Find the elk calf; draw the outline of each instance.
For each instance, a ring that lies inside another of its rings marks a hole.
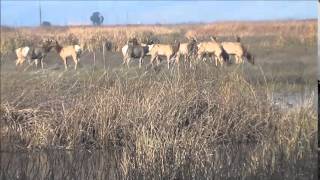
[[[212,55],[214,59],[215,65],[218,66],[218,62],[221,66],[223,65],[223,61],[227,61],[228,59],[227,55],[223,48],[218,42],[214,41],[211,41],[207,42],[202,42],[199,44],[198,45],[198,59],[203,59],[204,55],[207,54]]]
[[[159,57],[160,56],[165,56],[167,60],[168,65],[168,69],[170,69],[170,64],[172,60],[172,59],[176,54],[179,51],[180,43],[177,43],[177,41],[174,45],[162,44],[155,44],[153,47],[150,52],[151,56],[150,63],[153,67],[153,63],[156,58],[158,66],[160,62]],[[176,62],[179,63],[177,58],[176,57]]]
[[[183,57],[186,63],[188,60],[191,68],[191,59],[190,59],[192,55],[196,55],[196,54],[198,50],[197,46],[197,42],[193,37],[190,42],[186,43],[181,43],[179,49],[177,53],[177,61],[180,61],[180,57]]]
[[[53,44],[52,46],[52,40],[47,39],[47,40],[44,41],[41,46],[33,47],[25,47],[17,49],[16,52],[18,59],[16,63],[16,65],[20,65],[21,64],[27,59],[29,63],[33,60],[35,61],[36,67],[38,67],[38,61],[40,61],[42,70],[43,68],[43,61],[47,54],[54,46]]]
[[[63,61],[64,62],[65,70],[67,70],[67,57],[72,57],[75,64],[75,70],[77,69],[77,65],[80,60],[80,55],[82,51],[82,48],[78,45],[62,46],[56,41],[55,41],[56,43],[55,48],[58,54],[59,54]]]
[[[240,64],[244,63],[244,62],[243,58],[245,57],[248,61],[249,62],[254,65],[255,62],[254,57],[240,42],[223,42],[220,44],[224,47],[223,48],[228,54],[230,57],[231,55],[235,56],[235,62],[236,64]]]

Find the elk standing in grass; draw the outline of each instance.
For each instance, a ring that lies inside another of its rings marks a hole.
[[[140,44],[145,50],[146,54],[144,55],[150,55],[150,51],[154,45],[152,44],[146,44],[142,43]],[[130,45],[126,44],[121,48],[123,49],[121,49],[123,57],[125,56],[129,46]]]
[[[64,46],[64,47],[60,45],[56,40],[55,43],[55,48],[58,54],[59,54],[63,61],[64,62],[65,70],[67,70],[67,59],[68,57],[72,57],[75,64],[75,71],[77,68],[78,63],[80,60],[80,55],[82,51],[81,47],[78,45],[74,45]]]
[[[44,41],[41,46],[33,47],[25,47],[17,49],[16,52],[18,58],[16,64],[17,66],[23,63],[23,62],[27,59],[30,63],[33,59],[37,68],[38,66],[39,60],[41,64],[41,68],[43,69],[43,61],[49,51],[54,47],[53,42],[53,41],[48,39]]]
[[[177,55],[177,53],[179,50],[180,46],[180,42],[175,41],[175,43],[173,44],[155,44],[151,50],[150,52],[151,56],[150,63],[153,67],[153,64],[154,60],[157,60],[157,65],[159,65],[160,61],[159,56],[165,56],[167,60],[168,65],[168,69],[170,69],[170,65],[173,60],[172,59],[173,57]],[[176,58],[176,62],[179,66],[179,62],[177,56]]]
[[[214,61],[216,66],[218,66],[218,62],[221,66],[223,65],[223,61],[228,61],[229,57],[225,50],[223,48],[221,44],[215,41],[215,39],[212,39],[212,41],[206,42],[202,42],[199,44],[198,45],[198,59],[203,59],[204,57],[204,55],[209,55],[213,56]]]
[[[195,38],[193,38],[187,43],[182,43],[180,44],[179,51],[177,53],[177,61],[179,61],[180,57],[183,57],[185,61],[185,63],[188,61],[191,68],[192,63],[191,65],[191,57],[196,55],[196,54],[198,50],[197,46],[197,42]]]
[[[150,51],[153,47],[155,45],[151,44],[142,44],[144,43],[139,44],[136,38],[133,39],[128,41],[128,43],[122,48],[122,52],[124,57],[123,64],[127,64],[128,68],[129,66],[129,64],[132,58],[139,58],[139,68],[141,68],[143,59],[146,55],[150,55]]]
[[[146,53],[145,52],[144,48],[140,45],[139,44],[135,45],[130,44],[129,46],[128,44],[128,48],[124,57],[124,60],[123,64],[125,64],[126,63],[129,68],[129,64],[132,58],[139,58],[139,68],[141,68],[142,62],[143,59]]]
[[[234,56],[235,58],[235,63],[238,64],[243,64],[244,62],[243,58],[245,58],[249,61],[248,62],[254,65],[255,62],[254,57],[244,46],[240,41],[240,39],[241,38],[237,37],[237,42],[222,42],[221,44],[225,50],[228,54],[230,56]]]
[[[16,66],[23,64],[27,58],[28,52],[29,54],[30,47],[26,46],[24,47],[22,47],[15,50],[15,52],[17,57],[16,62]]]

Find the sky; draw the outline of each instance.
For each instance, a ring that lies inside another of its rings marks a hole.
[[[42,20],[51,22],[54,25],[84,25],[91,24],[90,17],[94,11],[99,11],[104,17],[104,24],[110,25],[125,24],[154,24],[159,23],[164,24],[210,22],[224,21],[251,20],[276,20],[299,19],[313,19],[317,18],[318,1],[167,1],[123,1],[47,1],[43,0],[33,1],[17,1],[1,0],[1,25],[14,26],[35,26],[39,25],[39,1],[42,9]]]

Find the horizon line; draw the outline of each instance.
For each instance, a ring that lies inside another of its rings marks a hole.
[[[187,22],[169,23],[139,23],[133,24],[135,23],[123,24],[103,24],[96,26],[92,24],[75,24],[59,25],[51,24],[51,26],[45,26],[45,27],[76,27],[82,26],[87,27],[102,27],[127,26],[162,26],[183,25],[190,25],[205,24],[226,23],[238,23],[240,22],[245,23],[249,23],[270,22],[279,22],[300,21],[317,21],[317,18],[301,18],[303,19],[297,18],[298,19],[292,18],[284,18],[282,19],[272,19],[252,20],[219,20],[207,22],[199,21],[198,22],[194,21]],[[4,25],[0,24],[1,28],[5,27],[10,28],[31,28],[44,27],[39,25],[28,25],[24,26]]]

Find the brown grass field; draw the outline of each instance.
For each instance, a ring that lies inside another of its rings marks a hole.
[[[225,22],[209,24],[187,25],[163,25],[104,27],[81,27],[15,28],[1,27],[1,151],[29,150],[45,150],[59,149],[68,150],[96,150],[111,151],[108,155],[90,156],[94,159],[106,159],[112,157],[110,161],[99,161],[101,164],[92,164],[86,159],[72,161],[81,173],[84,168],[89,173],[74,175],[79,179],[142,179],[236,179],[242,177],[246,179],[256,179],[262,177],[289,179],[317,179],[317,113],[316,108],[317,56],[317,20],[303,20],[297,21],[243,22]],[[167,70],[164,62],[157,68],[148,67],[149,58],[146,58],[142,69],[138,69],[137,61],[133,62],[130,68],[121,65],[122,57],[119,51],[129,37],[136,36],[141,42],[147,38],[157,38],[163,43],[170,43],[176,39],[184,43],[187,37],[196,36],[199,41],[208,40],[212,34],[222,40],[234,40],[234,35],[240,35],[243,42],[256,57],[256,64],[232,65],[218,68],[209,62],[196,64],[194,70],[183,66]],[[15,48],[25,45],[37,44],[41,39],[47,37],[58,39],[63,44],[69,44],[78,41],[87,43],[87,47],[96,51],[96,63],[94,68],[92,53],[87,51],[82,55],[79,70],[64,71],[62,62],[54,51],[49,53],[43,70],[26,66],[19,68],[14,67],[15,56],[13,52]],[[63,166],[71,162],[60,162],[57,157],[62,157],[57,152],[41,155],[40,159],[28,165],[34,168],[25,170],[21,167],[20,171],[29,175],[29,179],[50,177],[50,173],[55,173],[57,179],[65,179],[72,170],[67,167],[60,169],[56,164]],[[16,164],[22,161],[26,161],[26,157],[19,160],[4,158],[1,164],[13,164],[5,166],[1,174],[9,176]],[[101,49],[101,43],[109,40],[112,44],[112,49],[106,53],[107,66],[104,70]],[[295,101],[288,103],[292,94],[296,97],[304,97],[302,102]],[[51,172],[43,168],[46,162],[51,162]],[[107,165],[116,170],[111,172],[102,169]],[[284,99],[281,106],[277,105],[279,99]],[[34,169],[40,169],[41,174],[36,174]]]

